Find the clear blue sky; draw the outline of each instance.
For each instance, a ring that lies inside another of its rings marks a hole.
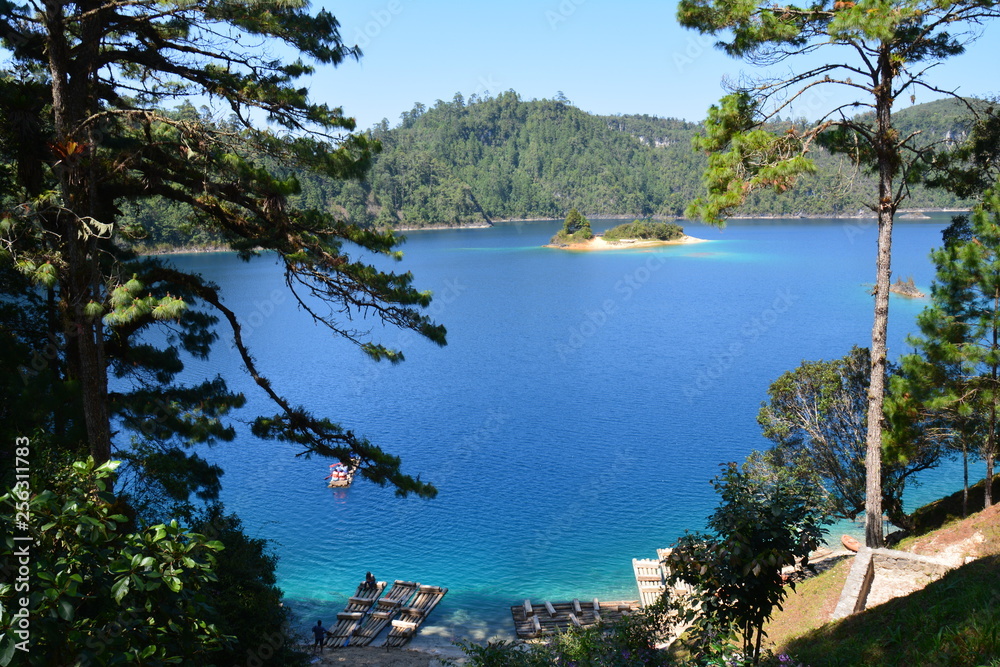
[[[310,83],[314,99],[341,106],[364,129],[386,117],[395,126],[401,113],[419,102],[432,106],[437,99],[451,100],[455,93],[498,93],[512,88],[525,99],[552,97],[560,90],[578,107],[591,113],[640,113],[698,121],[704,118],[707,108],[724,93],[720,82],[725,75],[734,76],[753,69],[716,51],[708,39],[680,27],[675,20],[676,3],[633,0],[510,0],[504,2],[407,0],[358,0],[351,2],[319,2],[340,20],[345,42],[361,46],[365,54],[360,62],[348,62],[335,69],[324,67]],[[934,80],[967,95],[991,94],[999,89],[992,68],[1000,63],[1000,40],[995,39],[1000,25],[991,27],[967,53],[935,69]],[[917,103],[935,99],[934,94],[918,94]]]

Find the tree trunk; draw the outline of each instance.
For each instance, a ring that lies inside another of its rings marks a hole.
[[[992,491],[994,471],[994,456],[992,450],[987,454],[986,463],[986,477],[984,491],[984,503],[986,509],[992,506]]]
[[[92,171],[95,151],[92,128],[86,128],[83,137],[75,136],[80,125],[92,112],[92,73],[86,67],[75,67],[78,62],[92,63],[101,43],[95,34],[96,14],[84,21],[82,40],[74,49],[88,51],[92,58],[72,57],[65,24],[65,4],[54,0],[45,2],[45,16],[56,145],[63,151],[56,169],[62,196],[68,210],[61,213],[55,222],[62,239],[61,250],[66,267],[60,278],[60,288],[67,340],[67,376],[78,381],[82,395],[82,410],[90,452],[98,464],[109,461],[111,443],[103,327],[100,318],[90,319],[83,310],[90,301],[103,302],[96,240],[83,233],[81,217],[95,215],[97,207],[95,184]]]
[[[879,226],[874,318],[871,349],[871,372],[868,405],[866,456],[866,547],[879,548],[884,545],[882,514],[882,452],[883,412],[887,348],[886,338],[887,332],[890,272],[891,238],[894,210],[891,201],[883,200],[879,207]],[[891,188],[891,174],[888,186],[880,183],[880,190]]]
[[[875,287],[874,292],[874,319],[872,331],[870,387],[868,397],[866,456],[866,547],[879,548],[884,545],[882,513],[882,452],[883,412],[887,347],[886,343],[889,299],[892,229],[896,204],[893,189],[895,162],[893,158],[897,152],[891,121],[892,93],[892,65],[888,56],[889,47],[883,47],[879,65],[880,79],[875,89],[876,105],[876,135],[874,144],[879,173],[879,200],[874,208],[878,218],[878,237]]]
[[[984,510],[992,506],[992,486],[994,462],[996,447],[998,368],[997,363],[992,363],[991,370],[990,410],[989,426],[985,456],[986,466],[986,477],[984,489]],[[991,354],[996,355],[998,348],[998,333],[996,313],[1000,311],[1000,286],[995,291],[993,309],[992,343]]]
[[[963,502],[962,506],[963,518],[968,516],[969,477],[968,468],[968,454],[964,438],[963,440],[962,451],[964,480],[963,491]]]
[[[994,395],[991,400],[989,423],[989,427],[984,455],[986,466],[986,472],[984,490],[984,509],[988,509],[992,504],[992,486],[996,440],[995,436],[997,416],[996,401],[996,396]],[[996,368],[994,365],[993,372],[994,382],[996,379]]]
[[[107,388],[107,370],[103,362],[103,331],[100,322],[87,324],[83,333],[78,337],[81,363],[80,368],[80,387],[83,397],[83,408],[90,453],[98,464],[109,461],[111,443]]]

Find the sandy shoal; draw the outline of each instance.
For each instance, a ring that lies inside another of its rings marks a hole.
[[[646,240],[626,239],[616,242],[608,242],[601,236],[596,236],[587,241],[562,245],[554,244],[548,244],[544,247],[556,248],[565,250],[586,251],[618,250],[636,248],[644,248],[671,245],[680,245],[706,242],[707,240],[685,235],[677,239],[667,241],[657,240]]]

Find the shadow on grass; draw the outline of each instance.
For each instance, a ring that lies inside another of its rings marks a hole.
[[[952,571],[940,580],[911,595],[896,599],[836,623],[828,624],[791,641],[786,648],[797,660],[811,667],[903,667],[965,667],[986,665],[1000,667],[1000,556],[989,556]]]

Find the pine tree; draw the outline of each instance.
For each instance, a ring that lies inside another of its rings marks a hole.
[[[122,226],[121,204],[154,199],[183,206],[191,229],[209,232],[248,259],[265,250],[280,258],[291,293],[316,321],[356,344],[374,360],[402,361],[402,353],[366,339],[349,321],[366,313],[444,345],[446,331],[422,313],[432,296],[413,287],[411,274],[379,271],[370,264],[374,256],[399,257],[397,236],[351,225],[325,210],[292,205],[301,185],[286,166],[337,180],[363,176],[378,145],[353,131],[356,123],[339,109],[312,102],[299,81],[321,65],[335,65],[361,54],[341,41],[336,19],[325,10],[311,15],[304,0],[209,3],[141,0],[124,4],[94,2],[0,5],[0,35],[14,65],[1,77],[0,118],[5,128],[3,146],[15,169],[3,172],[3,258],[48,295],[38,312],[60,354],[36,374],[48,376],[47,383],[72,388],[76,411],[68,418],[98,464],[121,454],[128,432],[112,443],[111,420],[119,415],[128,429],[152,446],[233,436],[218,419],[244,399],[230,394],[221,379],[188,388],[170,385],[180,369],[178,348],[202,356],[209,354],[215,319],[220,317],[252,378],[277,406],[276,414],[256,419],[254,433],[297,443],[305,454],[361,459],[363,477],[407,493],[434,494],[434,487],[401,473],[399,460],[334,422],[289,403],[260,372],[234,313],[226,307],[217,287],[199,277],[122,251],[123,242],[143,236],[141,224]],[[139,342],[144,331],[176,322],[179,345],[157,351]],[[111,371],[154,384],[128,396],[110,395],[107,386]],[[185,107],[171,113],[163,107],[199,95],[228,110],[227,118]],[[282,60],[260,44],[280,45],[301,55],[301,59]],[[161,462],[175,458],[179,449],[160,449]],[[211,469],[202,464],[195,476],[212,477]]]
[[[580,235],[589,238],[593,236],[593,234],[589,220],[582,215],[576,208],[572,208],[569,212],[564,222],[563,231],[568,235]]]
[[[710,110],[705,134],[694,141],[697,148],[711,154],[704,180],[708,193],[688,207],[687,215],[721,226],[724,216],[742,204],[751,193],[768,187],[781,192],[793,186],[797,178],[816,169],[807,154],[817,145],[851,156],[857,164],[875,175],[878,187],[868,203],[878,222],[866,456],[866,545],[876,548],[884,543],[881,500],[882,444],[892,228],[896,211],[909,192],[909,183],[918,178],[921,159],[929,147],[917,143],[915,135],[902,135],[893,125],[893,107],[903,95],[913,100],[918,89],[950,94],[928,82],[926,71],[942,60],[962,53],[971,34],[950,32],[958,25],[977,24],[1000,14],[994,2],[898,0],[875,5],[865,2],[841,2],[803,6],[721,0],[680,0],[677,17],[684,26],[721,38],[718,45],[729,55],[763,66],[805,63],[804,69],[781,76],[732,83],[733,92]],[[819,120],[778,134],[767,130],[768,123],[804,103],[822,108]],[[823,92],[832,86],[850,94],[846,103],[826,103]],[[825,62],[805,57],[819,50],[832,51]]]
[[[976,447],[985,462],[987,481],[992,480],[997,449],[998,407],[1000,400],[1000,184],[985,192],[982,203],[973,211],[968,239],[960,237],[931,254],[937,269],[937,277],[932,289],[932,303],[917,318],[921,335],[908,338],[916,353],[902,357],[903,375],[893,388],[892,414],[899,420],[923,412],[942,415],[964,451],[966,441],[977,440]],[[992,483],[985,484],[985,507],[992,506]]]

